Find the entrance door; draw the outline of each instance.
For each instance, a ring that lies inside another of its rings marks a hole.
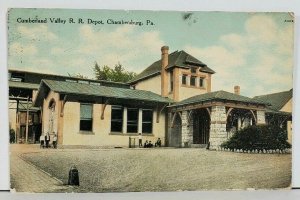
[[[208,144],[209,140],[210,122],[210,118],[208,113],[206,109],[200,109],[195,112],[193,116],[194,122],[193,139],[193,143],[196,144]]]

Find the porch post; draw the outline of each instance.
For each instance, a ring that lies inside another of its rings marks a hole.
[[[127,107],[124,107],[123,114],[123,118],[122,131],[123,133],[127,133]]]
[[[191,144],[193,140],[192,137],[192,133],[191,135],[190,130],[188,126],[188,112],[186,111],[182,111],[182,117],[181,115],[182,119],[182,147],[189,147]],[[187,144],[188,146],[184,145]]]
[[[218,149],[223,142],[227,140],[226,123],[226,110],[225,106],[212,106],[211,113],[210,135],[209,141],[210,143],[210,149]]]
[[[260,111],[259,109],[256,113],[257,117],[257,124],[266,124],[265,117],[265,111]]]

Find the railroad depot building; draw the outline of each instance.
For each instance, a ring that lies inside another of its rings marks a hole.
[[[209,144],[210,149],[217,149],[221,143],[229,139],[234,132],[244,127],[254,124],[276,123],[291,130],[292,90],[284,92],[251,98],[240,95],[240,86],[234,86],[234,93],[223,91],[211,91],[211,78],[215,72],[199,60],[184,51],[177,51],[170,53],[168,46],[162,46],[161,51],[161,58],[143,71],[127,84],[50,75],[43,77],[36,75],[35,80],[30,90],[32,93],[31,97],[33,108],[37,108],[40,124],[40,132],[34,134],[38,136],[43,133],[58,134],[58,145],[88,145],[117,147],[128,146],[129,138],[137,138],[138,134],[142,133],[143,141],[148,140],[154,142],[160,137],[163,146],[182,147],[205,147]],[[22,90],[21,85],[24,86],[23,79],[19,82],[10,80],[10,100],[15,101],[18,96],[16,90]],[[24,133],[20,133],[20,127],[16,134],[20,138],[24,138]],[[20,115],[21,110],[17,108],[16,117]],[[28,139],[29,131],[28,126],[25,130]],[[289,141],[291,141],[291,132],[289,132]],[[30,72],[21,72],[26,75]],[[33,112],[27,108],[28,113]]]

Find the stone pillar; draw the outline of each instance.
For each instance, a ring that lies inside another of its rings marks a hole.
[[[256,112],[257,116],[257,122],[258,126],[260,124],[266,124],[265,117],[265,111],[261,111],[259,110]]]
[[[211,113],[210,135],[210,140],[209,138],[210,145],[210,149],[218,149],[218,148],[223,142],[227,140],[226,123],[226,111],[225,106],[212,106]]]
[[[188,129],[189,127],[189,132],[190,144],[193,144],[193,139],[194,125],[194,121],[193,116],[190,116],[189,126]]]
[[[188,112],[186,111],[182,111],[182,147],[185,147],[185,143],[189,144],[188,145],[189,147],[192,143],[192,140],[189,127],[188,126]]]

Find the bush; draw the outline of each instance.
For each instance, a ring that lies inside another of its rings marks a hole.
[[[282,150],[284,149],[291,148],[291,145],[287,141],[287,134],[285,130],[277,126],[271,125],[253,125],[255,126],[250,126],[240,130],[235,133],[228,141],[224,142],[221,146],[223,148],[227,148],[233,150],[233,149],[252,150],[274,150],[278,149]]]

